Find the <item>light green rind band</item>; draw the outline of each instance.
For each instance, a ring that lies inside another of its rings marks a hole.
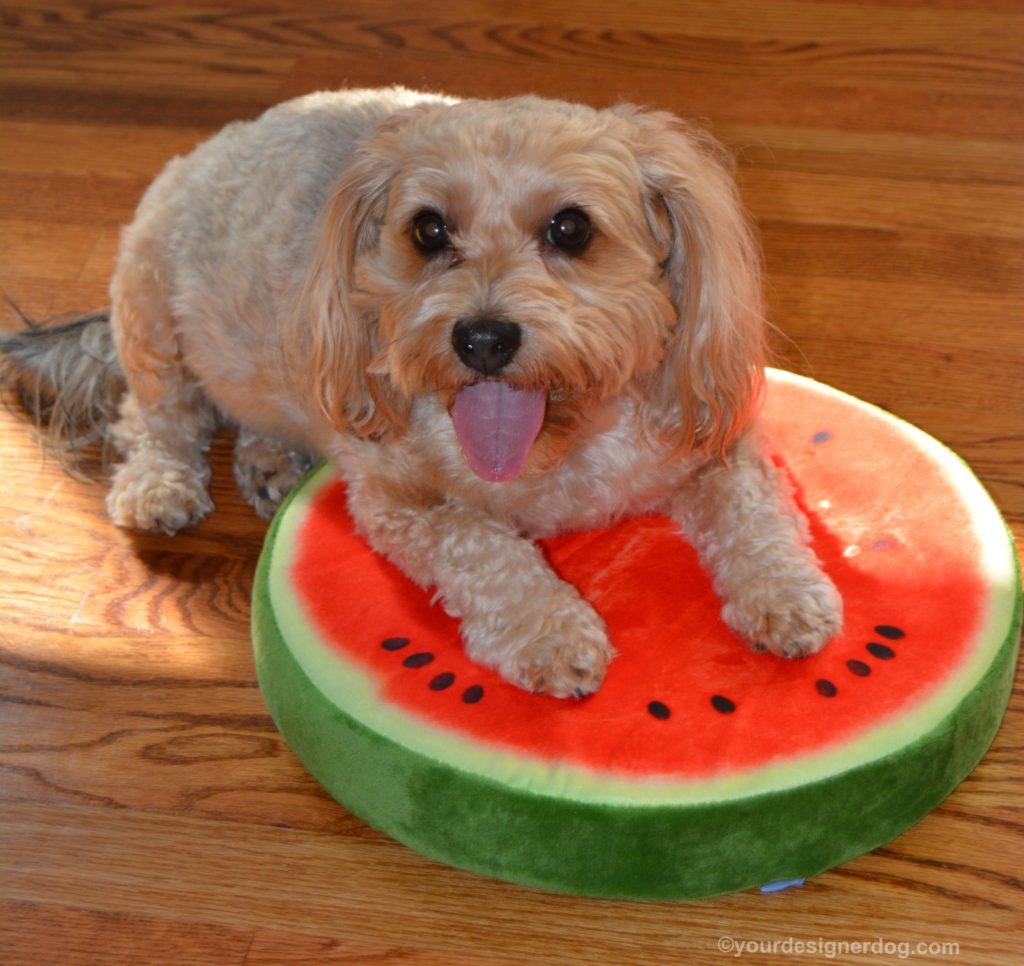
[[[290,583],[290,564],[306,508],[335,472],[324,466],[299,486],[273,524],[258,565],[253,600],[253,629],[258,677],[265,699],[285,739],[324,787],[355,814],[426,856],[480,873],[553,890],[597,896],[659,899],[708,897],[778,880],[812,876],[890,841],[938,805],[979,762],[996,733],[1009,696],[1018,653],[1021,618],[1020,575],[1013,546],[998,511],[966,465],[933,438],[874,407],[818,384],[810,384],[895,425],[911,446],[926,451],[963,496],[981,545],[978,567],[991,587],[985,613],[958,674],[912,710],[889,720],[842,747],[708,781],[635,780],[493,748],[451,731],[431,726],[381,699],[368,673],[321,642],[299,606]],[[810,383],[788,374],[772,373],[772,379]]]
[[[990,666],[953,711],[935,727],[893,752],[823,779],[740,798],[691,803],[606,803],[539,794],[433,758],[384,736],[339,708],[309,677],[282,636],[268,594],[275,546],[273,528],[258,567],[253,604],[253,627],[258,677],[268,706],[285,739],[319,782],[354,814],[426,856],[479,873],[551,890],[603,897],[669,899],[709,897],[783,879],[809,877],[890,841],[938,805],[977,764],[997,731],[1010,691],[1016,660],[1021,613],[1019,596]]]
[[[989,585],[989,598],[964,667],[925,700],[902,714],[892,716],[841,747],[793,757],[785,761],[699,781],[657,776],[641,780],[562,763],[553,764],[524,752],[495,748],[452,731],[429,725],[380,697],[370,675],[355,662],[346,662],[337,650],[325,647],[297,601],[290,579],[290,561],[306,510],[320,489],[333,481],[337,472],[326,464],[301,483],[277,517],[267,542],[276,548],[266,576],[270,610],[301,669],[327,699],[374,732],[427,759],[474,772],[502,786],[584,802],[636,805],[718,803],[826,780],[911,745],[950,716],[990,668],[1005,640],[1019,601],[1020,581],[1013,544],[997,509],[974,474],[954,453],[920,430],[874,406],[802,377],[773,370],[771,379],[804,384],[807,389],[835,397],[895,426],[907,438],[907,444],[927,453],[955,485],[969,511],[981,551],[978,567]]]

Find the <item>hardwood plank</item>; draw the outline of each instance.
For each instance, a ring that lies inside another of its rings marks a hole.
[[[528,960],[497,958],[489,950],[486,955],[425,954],[421,948],[384,943],[369,945],[345,937],[330,938],[292,933],[257,932],[246,957],[246,966],[304,966],[313,962],[319,966],[365,966],[372,963],[383,963],[389,966],[475,966],[485,962],[494,966],[517,963],[526,964]]]
[[[978,140],[1019,142],[1021,135],[1019,100],[1011,95],[974,96],[950,92],[938,100],[928,91],[909,90],[895,84],[891,89],[874,88],[852,81],[847,86],[818,84],[795,77],[752,81],[725,70],[720,73],[681,71],[678,83],[669,85],[658,71],[614,69],[608,64],[571,64],[538,58],[529,65],[530,91],[547,96],[582,100],[600,107],[626,101],[671,111],[685,117],[714,119],[714,124],[749,125],[777,124],[802,128],[826,128],[838,131],[904,133],[916,136],[958,136]],[[514,59],[453,52],[443,55],[417,51],[404,52],[399,60],[357,50],[346,56],[317,53],[300,54],[285,90],[287,97],[342,86],[376,86],[396,83],[446,92],[465,97],[507,97],[522,93],[522,68]],[[595,91],[594,73],[613,73],[609,84]]]
[[[977,238],[1020,242],[1024,237],[1024,226],[1019,215],[1024,211],[1024,189],[1006,185],[964,185],[953,190],[920,174],[912,181],[850,174],[747,170],[742,171],[741,184],[744,200],[758,222],[779,221],[804,225],[839,225],[870,231],[945,233],[968,244]]]
[[[123,125],[107,125],[52,121],[0,121],[0,143],[4,147],[3,171],[20,174],[79,176],[83,173],[101,172],[106,179],[151,180],[172,157],[189,151],[213,132],[214,128],[194,127],[159,127],[152,125],[142,131]]]
[[[69,282],[77,278],[82,266],[97,243],[100,231],[91,223],[38,222],[30,219],[4,219],[0,220],[0,256],[3,274],[0,278],[25,276],[55,281]]]
[[[742,19],[713,3],[684,11],[671,2],[646,4],[642,26],[628,10],[617,11],[600,2],[575,4],[562,22],[551,23],[548,7],[538,3],[517,3],[513,17],[499,17],[484,4],[458,18],[433,15],[421,9],[389,15],[376,4],[362,0],[331,16],[284,5],[207,12],[201,5],[180,4],[154,24],[144,4],[128,8],[112,4],[47,4],[44,15],[37,9],[17,11],[8,30],[8,46],[15,52],[33,49],[45,31],[47,47],[71,58],[83,50],[144,46],[153,51],[171,35],[193,48],[233,48],[243,39],[247,49],[293,51],[297,49],[361,50],[372,48],[448,55],[469,52],[492,58],[558,59],[564,62],[599,61],[617,69],[677,70],[682,65],[761,78],[779,73],[842,83],[888,84],[894,81],[960,92],[976,83],[986,95],[996,93],[1020,77],[1018,37],[1023,18],[995,13],[949,11],[937,18],[927,10],[868,8],[855,4],[798,2],[746,3]]]
[[[83,178],[71,178],[61,175],[11,172],[0,189],[0,202],[7,217],[27,223],[60,224],[62,229],[78,225],[90,226],[94,239],[97,235],[94,226],[118,225],[130,221],[138,201],[151,179],[129,179],[105,176],[89,173]],[[63,202],[65,191],[71,181],[76,203],[73,208],[68,208]]]
[[[431,955],[525,958],[534,963],[651,963],[712,958],[730,912],[745,909],[744,937],[759,936],[784,914],[786,932],[810,938],[831,932],[847,915],[860,916],[873,940],[882,929],[873,919],[886,908],[885,930],[894,939],[913,943],[941,939],[960,943],[961,951],[993,962],[1006,961],[1015,953],[1018,892],[1012,882],[983,884],[995,895],[978,894],[970,869],[927,870],[941,885],[902,865],[898,855],[876,853],[805,889],[768,898],[749,894],[687,905],[684,918],[677,903],[594,901],[525,890],[440,867],[389,842],[360,842],[296,830],[241,828],[222,822],[213,838],[204,820],[85,807],[0,802],[0,831],[18,827],[19,837],[4,842],[5,869],[0,894],[74,905],[86,888],[97,911],[122,915],[146,915],[156,907],[175,919],[237,930],[295,931],[315,935],[329,934],[342,921],[349,941],[375,944],[384,936],[399,946],[411,945]],[[861,883],[868,878],[878,886],[879,897],[866,904]]]
[[[567,24],[528,19],[526,10],[517,6],[517,19],[504,22],[491,14],[448,19],[417,14],[381,19],[377,6],[346,5],[345,13],[326,18],[316,13],[279,8],[214,13],[183,4],[154,27],[147,26],[145,7],[50,5],[44,16],[36,9],[16,11],[8,31],[8,67],[25,83],[88,77],[89,85],[131,83],[135,89],[189,88],[200,94],[212,85],[230,87],[234,78],[251,90],[251,74],[279,70],[281,65],[235,63],[242,40],[256,50],[299,54],[344,53],[343,74],[351,74],[353,58],[391,69],[396,51],[411,62],[486,61],[489,74],[521,61],[567,70],[596,68],[633,74],[635,83],[649,77],[660,89],[665,72],[686,74],[689,111],[730,119],[732,110],[755,109],[762,119],[767,108],[818,112],[801,116],[821,122],[824,105],[834,122],[859,127],[869,116],[874,129],[898,120],[901,130],[924,123],[932,130],[973,123],[978,134],[1020,135],[1018,98],[1020,18],[986,14],[934,17],[926,11],[864,12],[856,4],[749,4],[750,22],[703,6],[696,18],[669,4],[646,12],[644,29],[615,30],[618,19],[604,11],[599,29],[580,7]],[[122,79],[106,54],[114,43],[125,60],[142,47],[147,56]],[[40,42],[62,53],[57,63],[40,68],[35,51]],[[766,18],[775,24],[769,43],[755,26]],[[182,59],[182,43],[187,42],[192,65]],[[180,42],[176,47],[162,44],[169,34]],[[865,49],[846,45],[855,36]],[[204,55],[216,50],[216,62]],[[802,123],[791,113],[789,123]]]
[[[369,944],[348,939],[264,931],[238,931],[215,926],[195,926],[183,931],[179,923],[144,916],[101,913],[21,902],[0,903],[0,944],[4,951],[4,966],[62,966],[68,962],[84,961],[111,966],[165,966],[170,962],[187,963],[191,966],[228,966],[235,963],[247,966],[284,966],[315,963],[319,966],[366,966],[371,963],[413,966],[477,966],[483,961],[476,956],[424,955],[421,950],[385,942]],[[498,966],[516,961],[488,957],[487,962]]]
[[[63,45],[57,41],[61,36],[55,24],[47,27],[45,43],[51,51],[61,55],[42,59],[32,47],[9,46],[5,53],[5,74],[16,79],[17,87],[42,90],[81,85],[94,92],[114,93],[129,89],[137,96],[182,98],[205,102],[212,98],[215,90],[217,98],[234,98],[237,103],[251,103],[256,98],[277,99],[282,78],[291,64],[291,58],[238,53],[228,49],[217,49],[215,57],[206,57],[184,36],[187,46],[146,44],[143,52],[131,57],[133,48],[139,52],[140,46],[129,41],[115,58],[111,56],[111,39],[91,45],[88,38],[65,36]]]
[[[958,183],[1019,186],[1024,149],[1019,142],[967,138],[961,134],[947,135],[840,130],[828,127],[802,127],[793,125],[735,124],[709,119],[718,137],[732,145],[742,168],[753,167],[787,171],[805,171],[816,174],[845,174],[908,181],[920,179],[943,183],[940,190],[955,191]]]
[[[26,902],[0,903],[0,940],[5,966],[61,966],[69,962],[90,962],[107,966],[164,966],[168,963],[187,963],[192,966],[242,966],[253,943],[254,934],[210,926],[196,926],[183,931],[177,923],[147,917],[106,914]]]
[[[81,85],[82,75],[70,70],[51,80],[46,72],[13,71],[5,63],[0,73],[0,120],[31,123],[43,115],[61,123],[95,122],[103,126],[118,124],[146,129],[150,125],[158,127],[206,127],[213,131],[235,120],[255,117],[275,101],[289,96],[283,87],[277,94],[262,90],[244,91],[229,98],[223,97],[214,79],[208,78],[194,90],[184,94],[174,83],[178,73],[188,73],[188,69],[167,71],[164,89],[136,90],[130,78],[112,82],[100,69],[89,74],[87,85]]]
[[[927,343],[946,347],[990,351],[1020,357],[1022,350],[1020,330],[1024,323],[1024,306],[1017,296],[1006,293],[1000,284],[980,292],[945,284],[918,282],[914,275],[879,281],[838,276],[809,278],[799,274],[772,273],[768,298],[772,320],[799,344],[802,338],[825,329],[834,335],[847,333],[869,341],[883,341],[911,346]]]
[[[873,229],[837,224],[825,225],[794,222],[763,221],[759,224],[769,276],[801,274],[806,278],[841,277],[860,280],[893,282],[912,277],[920,283],[958,287],[982,293],[992,290],[994,280],[1002,292],[1013,293],[1024,292],[1024,249],[1018,242],[975,235],[965,237],[948,232]]]

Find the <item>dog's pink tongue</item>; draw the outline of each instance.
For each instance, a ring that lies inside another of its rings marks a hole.
[[[522,473],[530,449],[540,430],[545,415],[546,393],[539,390],[517,390],[505,382],[485,381],[463,387],[457,395],[452,414],[454,426],[462,449],[472,470],[483,479],[494,482],[508,481]]]

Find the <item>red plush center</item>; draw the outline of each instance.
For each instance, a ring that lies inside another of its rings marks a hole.
[[[911,447],[900,430],[858,406],[799,384],[772,382],[766,410],[777,461],[791,477],[812,526],[815,549],[844,596],[846,630],[821,653],[799,662],[751,652],[724,626],[719,615],[721,605],[693,552],[666,519],[649,516],[626,521],[608,530],[570,534],[543,543],[549,560],[560,576],[576,585],[604,618],[618,653],[600,692],[580,702],[524,693],[465,658],[455,621],[354,534],[340,481],[318,493],[302,526],[292,575],[300,601],[318,632],[349,661],[358,663],[378,681],[380,697],[437,726],[546,759],[632,774],[709,777],[765,764],[848,741],[889,716],[912,710],[963,665],[988,596],[977,566],[978,542],[958,494],[925,454]]]

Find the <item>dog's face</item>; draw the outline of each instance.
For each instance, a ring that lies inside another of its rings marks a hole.
[[[400,425],[414,397],[435,393],[452,416],[470,466],[487,480],[546,472],[558,465],[580,434],[595,431],[608,402],[628,392],[650,411],[653,430],[707,445],[721,445],[739,426],[752,394],[760,345],[755,258],[727,175],[698,140],[673,128],[665,118],[624,109],[602,112],[575,105],[526,98],[505,102],[468,102],[418,107],[392,119],[362,145],[337,189],[314,277],[330,276],[307,290],[340,293],[338,305],[318,307],[327,327],[346,327],[347,336],[332,331],[315,351],[328,370],[354,366],[343,388],[328,389],[323,406],[343,410],[351,428],[353,394],[366,431],[380,434]]]

